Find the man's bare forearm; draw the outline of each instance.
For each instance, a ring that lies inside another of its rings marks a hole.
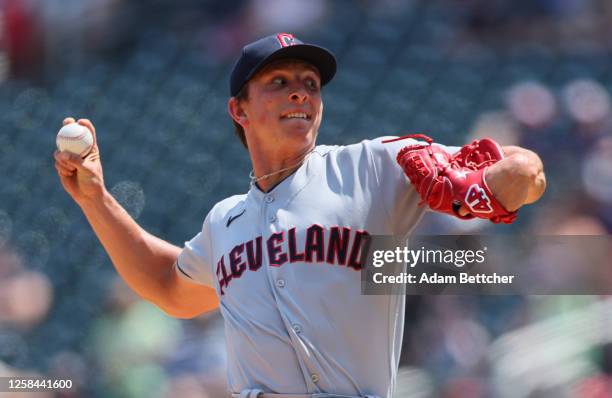
[[[193,317],[218,307],[219,301],[214,288],[191,281],[178,275],[173,266],[180,253],[181,249],[148,233],[142,229],[108,192],[105,187],[99,149],[97,145],[95,128],[89,119],[79,119],[78,123],[88,129],[94,137],[94,145],[86,157],[58,151],[54,152],[55,166],[61,183],[66,191],[81,208],[120,275],[133,290],[143,298],[152,302],[170,315],[185,318]],[[75,122],[75,118],[67,117],[63,122],[63,126]]]
[[[173,245],[150,234],[140,227],[132,218],[106,190],[100,200],[88,201],[79,204],[89,222],[111,259],[116,269],[120,275],[132,289],[142,297],[159,305],[161,300],[163,301],[165,292],[164,283],[181,250],[180,248]]]

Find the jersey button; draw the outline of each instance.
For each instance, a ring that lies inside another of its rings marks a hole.
[[[275,215],[270,215],[268,218],[269,222],[271,223],[275,222],[277,218],[276,217]]]
[[[300,325],[298,324],[294,324],[293,323],[292,328],[296,334],[300,334],[302,331],[302,329]]]
[[[276,286],[279,288],[281,288],[285,287],[285,280],[281,279],[278,279],[276,282]]]
[[[314,383],[318,383],[319,381],[319,376],[316,374],[312,374],[311,377],[312,382]]]
[[[264,197],[266,198],[264,199],[266,203],[272,203],[274,201],[274,197],[272,195],[268,195]]]

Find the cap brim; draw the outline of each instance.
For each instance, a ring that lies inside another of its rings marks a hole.
[[[244,81],[250,80],[256,73],[272,62],[283,59],[299,59],[308,62],[317,68],[319,72],[322,86],[330,82],[336,73],[336,59],[330,51],[322,47],[309,44],[298,44],[290,46],[284,47],[276,51],[260,62],[250,73]]]

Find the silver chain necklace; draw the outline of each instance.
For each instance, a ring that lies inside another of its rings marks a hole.
[[[254,170],[251,170],[249,174],[250,182],[251,186],[259,181],[266,179],[270,177],[291,169],[302,165],[307,158],[314,150],[314,148],[307,153],[306,153],[303,159],[296,163],[292,165],[271,173],[263,175],[264,176],[256,177],[254,174]]]

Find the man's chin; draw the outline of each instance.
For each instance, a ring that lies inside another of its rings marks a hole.
[[[295,118],[297,119],[281,119],[281,123],[285,128],[294,129],[292,128],[306,129],[310,129],[312,126],[312,122],[311,120],[299,119]]]
[[[291,141],[311,143],[315,140],[317,135],[317,131],[312,121],[297,120],[294,120],[280,124],[284,136],[288,137]]]
[[[315,141],[316,137],[316,133],[309,129],[290,129],[287,133],[287,137],[292,141],[301,143],[303,145],[310,144]]]
[[[312,135],[313,126],[309,123],[297,123],[289,125],[283,126],[285,131],[288,136],[305,136]]]

